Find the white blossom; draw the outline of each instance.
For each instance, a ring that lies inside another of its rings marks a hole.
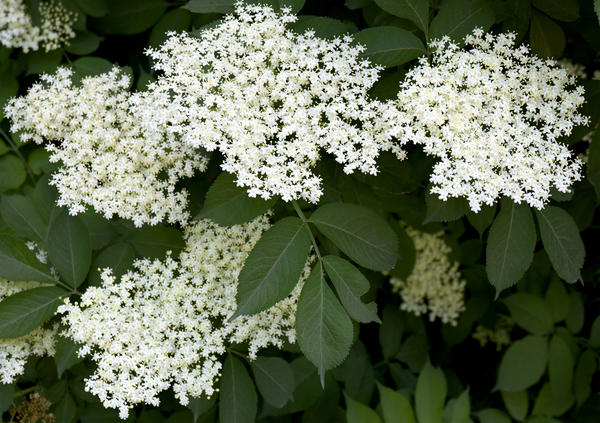
[[[186,247],[177,261],[168,256],[165,260],[137,260],[134,264],[135,270],[130,271],[116,281],[109,268],[102,272],[102,286],[88,288],[78,304],[68,302],[58,308],[68,329],[66,334],[82,346],[79,355],[90,355],[99,366],[86,383],[87,390],[99,397],[105,407],[118,409],[121,417],[126,418],[130,406],[140,403],[158,405],[158,394],[172,386],[177,398],[185,405],[190,398],[213,394],[221,367],[220,357],[231,344],[247,343],[250,358],[255,358],[258,350],[269,345],[282,347],[284,341],[295,342],[295,311],[301,287],[310,270],[308,262],[300,282],[290,295],[269,309],[252,316],[241,316],[229,322],[236,308],[237,278],[250,251],[269,225],[267,215],[248,223],[229,227],[220,227],[208,220],[202,220],[186,228]]]
[[[71,26],[75,23],[76,15],[62,6],[57,0],[51,0],[43,1],[39,4],[37,12],[41,20],[40,26],[35,26],[24,0],[1,0],[0,5],[0,44],[10,48],[22,48],[24,52],[39,50],[41,46],[47,51],[58,49],[76,35]]]
[[[527,46],[516,47],[514,34],[484,35],[482,30],[476,30],[465,39],[469,49],[461,49],[446,37],[433,43],[431,62],[425,57],[420,59],[418,66],[409,71],[398,94],[399,107],[412,121],[404,127],[403,139],[423,146],[426,153],[439,158],[430,179],[433,184],[432,191],[444,200],[450,197],[467,197],[472,211],[478,211],[483,203],[491,205],[501,196],[509,197],[518,203],[524,201],[536,208],[543,208],[553,186],[560,192],[567,192],[572,183],[581,178],[581,161],[572,158],[568,148],[556,140],[561,136],[570,134],[574,125],[587,124],[587,119],[576,111],[584,103],[583,88],[575,85],[576,79],[551,60],[543,60],[531,55]]]
[[[186,190],[176,190],[176,184],[180,179],[192,176],[196,170],[204,170],[208,161],[204,156],[158,126],[142,126],[133,110],[146,101],[154,108],[159,99],[128,92],[130,79],[116,68],[106,74],[84,78],[79,87],[72,83],[72,71],[61,67],[54,75],[42,75],[42,82],[32,86],[26,96],[9,100],[5,115],[12,120],[12,132],[21,131],[21,140],[32,140],[39,144],[47,141],[46,148],[51,153],[50,162],[61,162],[61,167],[53,174],[51,182],[59,192],[58,205],[67,205],[72,215],[82,213],[88,204],[109,219],[114,215],[133,220],[135,225],[156,224],[166,218],[170,222],[184,222],[188,219]]]
[[[432,234],[419,231],[411,227],[406,227],[407,232],[413,240],[416,251],[416,262],[410,275],[404,281],[396,277],[389,278],[394,292],[399,292],[402,299],[401,309],[419,316],[428,313],[431,321],[440,318],[443,323],[449,323],[455,326],[460,313],[465,310],[464,297],[465,283],[458,269],[459,263],[450,261],[448,255],[451,251],[450,247],[443,241],[443,232]]]

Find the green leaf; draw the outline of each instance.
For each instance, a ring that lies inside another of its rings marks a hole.
[[[79,83],[84,77],[100,75],[111,70],[115,66],[111,62],[103,58],[97,57],[87,56],[78,59],[73,62],[74,73],[73,78],[74,83]]]
[[[20,187],[26,179],[26,171],[23,163],[19,158],[12,154],[8,154],[0,157],[0,192],[3,192]]]
[[[128,240],[133,246],[138,254],[143,257],[158,258],[163,258],[168,251],[171,251],[175,257],[179,255],[180,251],[184,248],[185,244],[181,232],[172,227],[153,226],[155,227],[146,227],[135,231],[129,236]]]
[[[316,36],[321,38],[330,39],[334,38],[334,37],[356,32],[357,29],[355,25],[351,23],[341,21],[330,17],[322,16],[301,15],[296,22],[291,24],[291,28],[298,33],[303,33],[308,30],[314,31]]]
[[[407,399],[400,393],[379,384],[378,385],[380,396],[380,402],[385,423],[392,423],[396,422],[409,423],[414,423],[415,421],[414,413],[411,405]]]
[[[402,345],[402,337],[404,326],[402,315],[398,307],[390,304],[384,308],[382,315],[382,322],[379,328],[379,340],[382,354],[385,359],[389,359],[398,353]]]
[[[500,391],[505,407],[509,414],[515,419],[519,421],[523,421],[527,415],[529,406],[529,400],[528,395],[526,389],[521,391],[515,391],[511,392],[507,391]]]
[[[423,223],[438,222],[448,222],[456,220],[465,215],[469,210],[468,202],[463,198],[449,198],[446,200],[441,200],[437,195],[428,191],[425,195],[425,201],[427,209],[426,217]]]
[[[130,244],[123,242],[119,242],[108,247],[103,250],[94,258],[90,275],[90,283],[98,285],[101,283],[101,271],[108,267],[112,269],[112,275],[118,278],[131,268],[134,260],[135,260],[135,253],[134,249]]]
[[[0,214],[9,227],[16,231],[19,235],[23,235],[27,239],[41,242],[45,240],[47,225],[41,217],[35,204],[30,198],[22,195],[3,195],[0,205]]]
[[[399,66],[425,54],[425,47],[420,39],[410,32],[402,28],[390,26],[377,26],[379,27],[367,28],[357,33],[354,37],[356,42],[365,46],[366,50],[362,54],[374,63],[386,67]]]
[[[566,43],[565,35],[561,26],[554,21],[543,14],[532,10],[531,13],[530,36],[530,43],[532,51],[539,56],[544,57],[551,57],[558,58],[562,56]]]
[[[572,388],[574,368],[574,358],[567,344],[560,336],[554,335],[550,342],[548,354],[548,370],[551,390],[554,397],[564,400],[572,396]]]
[[[54,284],[56,281],[45,265],[41,263],[22,241],[5,235],[0,237],[0,276],[9,280],[20,281],[35,281]]]
[[[346,421],[349,423],[382,423],[379,417],[375,411],[357,401],[353,400],[349,396],[345,394],[346,406]]]
[[[574,382],[574,392],[577,405],[579,408],[587,399],[591,393],[591,387],[593,375],[597,370],[597,360],[596,355],[593,351],[588,349],[583,352],[580,357],[575,371]]]
[[[552,391],[550,384],[547,382],[542,386],[534,403],[532,414],[534,416],[556,417],[562,415],[570,409],[574,402],[574,397],[572,394],[564,398],[555,397]]]
[[[519,292],[512,295],[506,298],[502,301],[508,308],[512,317],[518,325],[535,335],[543,335],[549,333],[553,327],[553,320],[551,311],[549,306],[543,299],[532,294]]]
[[[450,423],[471,423],[471,417],[470,419],[471,409],[469,391],[467,387],[455,401],[452,410],[452,415]]]
[[[198,217],[203,218],[207,218],[222,226],[228,226],[243,223],[249,221],[258,216],[263,214],[271,208],[276,201],[276,197],[266,201],[261,198],[249,198],[245,188],[238,187],[235,182],[235,177],[231,174],[223,172],[217,178],[208,191],[206,197],[203,208]]]
[[[447,0],[443,2],[439,12],[432,22],[431,25],[430,35],[431,39],[440,39],[444,36],[447,35],[457,43],[463,46],[465,36],[469,34],[476,28],[480,28],[485,32],[489,29],[494,22],[495,16],[492,2],[485,0]]]
[[[90,236],[84,223],[78,217],[63,214],[54,220],[50,228],[49,235],[47,242],[49,259],[62,277],[71,287],[76,288],[84,281],[90,268],[92,251],[91,245]]]
[[[70,423],[74,421],[77,416],[77,406],[75,402],[69,393],[66,393],[62,399],[57,405],[54,414],[56,423]]]
[[[42,51],[42,50],[31,52],[26,55],[27,69],[26,75],[49,73],[53,73],[60,64],[63,54],[62,48],[48,52]]]
[[[600,200],[600,131],[596,131],[592,139],[592,141],[588,149],[588,162],[586,167],[587,177],[590,182],[594,187],[596,194],[596,201]],[[597,0],[599,4],[600,4],[600,0]]]
[[[554,323],[562,321],[566,319],[568,313],[569,297],[564,285],[556,276],[551,281],[545,296],[545,302],[549,305],[553,318]]]
[[[196,398],[190,398],[187,407],[192,411],[193,417],[193,422],[196,423],[200,417],[212,408],[216,401],[217,395],[216,393],[209,398],[204,397]]]
[[[257,404],[258,398],[252,381],[242,362],[232,354],[228,354],[223,366],[220,388],[219,414],[221,423],[254,423],[257,411]]]
[[[580,272],[584,262],[585,253],[585,249],[577,227],[572,217],[564,210],[558,207],[552,206],[548,206],[540,211],[536,211],[542,240],[544,248],[550,259],[554,268],[560,277],[566,281],[572,283],[580,279]]]
[[[249,255],[240,273],[238,280],[237,302],[238,307],[232,319],[238,316],[254,314],[270,307],[286,297],[298,283],[307,260],[311,243],[309,230],[298,217],[286,217],[276,223],[264,233]]]
[[[72,341],[72,340],[61,335],[57,335],[56,350],[54,357],[55,365],[56,363],[57,377],[60,379],[65,371],[84,360],[84,357],[79,357],[77,353],[79,346]]]
[[[594,0],[594,9],[596,14],[598,18],[599,24],[600,22],[600,0]]]
[[[194,13],[229,13],[233,11],[236,0],[190,0],[182,7]]]
[[[487,408],[477,412],[476,414],[480,422],[481,423],[511,423],[510,418],[502,410],[491,408]]]
[[[599,348],[600,346],[600,315],[595,318],[595,319],[591,327],[589,342],[591,347],[595,348]]]
[[[513,343],[507,349],[502,358],[499,368],[496,388],[502,390],[511,392],[524,390],[538,382],[544,373],[547,362],[547,340],[541,336],[529,335],[524,338]]]
[[[104,33],[109,34],[119,34],[128,35],[141,33],[153,26],[157,22],[167,9],[168,3],[162,0],[107,0],[107,5],[109,13],[102,17],[93,20],[95,28]]]
[[[69,41],[69,45],[65,49],[70,53],[82,56],[90,54],[98,49],[99,45],[104,39],[104,37],[99,36],[91,32],[81,32],[74,38]]]
[[[267,403],[277,408],[281,408],[289,401],[293,401],[293,393],[295,386],[295,382],[293,370],[289,363],[279,357],[260,357],[250,363],[254,374],[255,381],[259,391]]]
[[[88,15],[94,17],[102,17],[109,13],[109,10],[107,4],[108,0],[76,0],[77,5]]]
[[[189,30],[192,21],[191,14],[189,11],[183,8],[177,8],[165,13],[152,29],[148,43],[149,46],[153,48],[158,48],[163,42],[167,40],[167,32],[171,31],[180,32]]]
[[[416,334],[412,334],[406,338],[395,358],[402,362],[406,363],[411,371],[418,372],[422,369],[427,357],[428,347],[427,340],[424,334],[418,333]]]
[[[441,369],[433,367],[428,359],[418,378],[415,395],[415,406],[417,419],[419,423],[438,423],[442,422],[442,418],[445,401],[447,393],[447,383],[444,374]]]
[[[567,314],[566,323],[567,327],[571,333],[576,334],[582,330],[584,323],[584,304],[580,294],[574,291],[569,294],[569,309]]]
[[[577,20],[579,17],[579,5],[577,0],[533,0],[533,6],[540,10],[549,16],[560,21],[571,22]]]
[[[383,10],[395,16],[409,20],[412,22],[427,35],[428,31],[429,17],[429,0],[375,0],[375,3]]]
[[[15,76],[8,72],[0,72],[0,81],[2,81],[2,84],[0,84],[0,120],[4,119],[4,108],[10,98],[16,96],[19,86],[18,82]]]
[[[7,411],[12,403],[13,399],[16,389],[16,384],[4,384],[0,383],[0,415]]]
[[[390,270],[396,263],[398,256],[398,242],[396,234],[386,221],[370,209],[358,205],[341,203],[330,203],[321,207],[314,212],[309,220],[313,224],[341,250],[358,264],[368,269],[382,271]]]
[[[369,282],[357,268],[349,262],[337,256],[330,255],[323,257],[323,264],[326,272],[333,284],[344,307],[350,316],[355,320],[362,323],[374,322],[380,322],[377,313],[377,305],[373,302],[366,304],[362,302],[361,296],[368,292],[370,286]]]
[[[38,327],[52,317],[64,297],[68,296],[68,292],[61,288],[55,287],[39,287],[17,293],[4,299],[0,304],[0,338],[16,338],[26,335]]]
[[[492,224],[487,242],[486,255],[486,271],[491,284],[495,287],[497,296],[503,290],[517,283],[525,273],[531,264],[536,242],[536,233],[532,215],[528,206],[523,204],[516,204],[506,199],[501,202],[500,212]]]
[[[482,205],[481,210],[477,213],[471,211],[467,215],[467,219],[470,224],[476,229],[482,238],[483,234],[493,221],[496,215],[497,207],[495,204],[494,206]]]
[[[343,361],[349,352],[353,337],[353,331],[352,322],[335,296],[325,281],[321,264],[317,263],[314,267],[301,292],[296,313],[296,332],[300,349],[303,353],[317,368],[323,385],[325,371],[335,367]]]

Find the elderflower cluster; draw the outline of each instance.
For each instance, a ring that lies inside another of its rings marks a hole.
[[[24,52],[39,50],[42,45],[46,52],[59,48],[76,35],[72,27],[76,19],[76,15],[65,8],[56,0],[43,1],[39,4],[37,12],[41,20],[40,26],[35,26],[24,0],[1,0],[0,5],[0,44],[10,48],[22,48]]]
[[[41,327],[34,330],[28,334],[18,338],[4,339],[0,339],[0,383],[5,384],[12,383],[16,378],[24,372],[24,367],[29,356],[36,355],[34,356],[54,355],[55,351],[55,339],[57,331],[57,325],[48,329]],[[10,281],[0,278],[0,301],[10,296],[26,290],[42,286],[37,282],[16,282]]]
[[[169,257],[162,261],[138,260],[133,264],[135,268],[116,281],[109,268],[102,272],[102,287],[88,287],[78,304],[67,302],[58,308],[67,327],[66,335],[84,346],[79,350],[80,355],[90,354],[99,367],[86,382],[87,389],[99,397],[105,408],[118,408],[121,418],[127,417],[128,408],[138,403],[159,404],[158,394],[172,386],[176,396],[183,405],[187,404],[189,397],[212,396],[222,366],[219,358],[229,345],[247,342],[250,357],[255,359],[258,349],[271,345],[282,347],[284,341],[295,342],[295,315],[298,297],[303,283],[310,271],[308,262],[300,282],[290,295],[269,309],[252,316],[241,316],[229,322],[236,308],[237,278],[250,251],[269,225],[267,215],[245,224],[228,227],[220,227],[208,220],[202,220],[186,229],[186,247],[177,261]]]
[[[551,187],[566,193],[572,183],[581,178],[581,161],[572,158],[568,148],[556,140],[561,136],[569,134],[574,126],[587,123],[587,119],[576,111],[584,103],[583,88],[575,85],[576,78],[550,60],[543,60],[531,55],[527,46],[515,47],[515,34],[485,35],[478,29],[465,38],[468,50],[461,49],[447,38],[432,43],[433,51],[431,62],[425,57],[407,75],[398,94],[399,106],[411,121],[403,129],[405,138],[423,146],[426,153],[439,158],[430,179],[433,184],[432,191],[445,200],[450,197],[466,197],[473,211],[479,211],[482,204],[492,205],[500,196],[507,196],[519,203],[523,201],[536,208],[543,208],[549,197]]]
[[[357,170],[370,174],[377,173],[376,160],[382,150],[393,150],[401,160],[405,153],[391,141],[398,128],[394,121],[398,112],[393,103],[385,104],[369,99],[367,92],[377,80],[379,68],[360,58],[364,47],[353,45],[350,36],[328,40],[317,38],[312,31],[299,35],[286,28],[286,24],[296,19],[286,8],[280,15],[267,6],[254,6],[237,3],[235,15],[227,16],[219,25],[203,31],[195,37],[184,34],[174,34],[157,50],[148,50],[155,69],[162,72],[162,76],[150,86],[148,96],[159,91],[165,103],[149,104],[146,112],[139,110],[142,123],[167,125],[169,131],[178,134],[186,145],[220,151],[224,158],[222,169],[236,175],[238,186],[247,187],[249,196],[267,198],[278,195],[285,201],[301,198],[316,204],[322,193],[320,177],[312,171],[322,152],[330,153],[349,174]]]
[[[410,227],[406,227],[407,232],[413,240],[416,251],[416,261],[412,273],[404,280],[395,277],[389,278],[394,292],[399,292],[402,299],[401,309],[412,313],[418,316],[428,313],[431,321],[440,318],[443,323],[449,323],[455,326],[460,313],[465,310],[464,297],[464,292],[466,284],[458,270],[459,264],[450,262],[448,255],[451,251],[450,247],[443,241],[443,233],[431,234],[422,232]]]
[[[477,326],[472,336],[475,340],[479,341],[481,347],[485,346],[488,343],[492,343],[496,345],[496,350],[500,352],[502,348],[511,344],[511,338],[510,334],[515,324],[514,320],[510,316],[504,315],[499,315],[496,321],[494,329],[488,328],[482,325]]]
[[[32,140],[39,144],[50,140],[46,147],[51,154],[50,162],[61,162],[62,166],[53,174],[51,182],[59,192],[58,204],[67,206],[72,214],[82,213],[88,204],[109,219],[114,215],[133,220],[135,225],[156,224],[166,218],[171,223],[188,221],[187,192],[176,189],[175,185],[182,178],[192,176],[196,170],[204,170],[207,163],[206,158],[159,126],[141,125],[134,109],[143,106],[155,107],[154,97],[129,93],[130,79],[116,68],[106,74],[84,78],[80,86],[73,85],[71,69],[61,68],[53,75],[42,75],[42,82],[33,86],[25,97],[11,99],[6,109],[6,116],[12,119],[12,132],[21,131],[21,140]]]

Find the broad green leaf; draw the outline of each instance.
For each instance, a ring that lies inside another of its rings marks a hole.
[[[0,72],[0,81],[2,81],[2,84],[0,84],[0,120],[4,119],[4,109],[9,99],[17,94],[19,86],[18,82],[15,76],[8,72]]]
[[[3,195],[0,205],[0,212],[3,219],[7,224],[11,228],[28,239],[40,242],[45,240],[47,225],[41,217],[35,204],[31,199],[25,196],[16,194],[14,195]]]
[[[17,293],[4,299],[0,304],[0,338],[16,338],[27,334],[44,323],[53,316],[58,306],[62,303],[62,299],[68,296],[68,292],[61,288],[55,287],[39,287]]]
[[[482,205],[481,210],[477,213],[470,211],[466,216],[468,221],[478,232],[481,238],[485,231],[492,223],[496,215],[497,207],[496,205],[490,206],[486,205]]]
[[[478,418],[480,423],[511,423],[511,419],[501,410],[492,408],[486,408],[475,413]]]
[[[394,276],[401,279],[405,279],[412,273],[416,260],[416,251],[413,239],[409,236],[404,228],[399,223],[391,222],[392,226],[399,240],[399,257],[394,268],[390,271],[390,275]]]
[[[278,12],[285,8],[290,8],[291,13],[295,14],[299,12],[305,4],[305,0],[245,0],[245,3],[261,5],[266,5],[271,6],[274,10]]]
[[[407,399],[400,393],[378,384],[381,407],[385,423],[393,423],[397,422],[408,423],[414,423],[415,421],[414,413],[411,405]]]
[[[512,317],[518,325],[535,335],[543,335],[549,333],[553,327],[553,320],[551,311],[549,306],[543,299],[532,294],[519,292],[511,295],[502,300],[509,310]]]
[[[575,371],[574,382],[574,391],[576,402],[578,407],[582,405],[587,399],[591,393],[592,378],[598,367],[596,355],[593,351],[588,349],[583,352],[580,357]]]
[[[64,214],[55,219],[51,225],[47,242],[48,248],[48,256],[50,261],[58,271],[67,284],[73,288],[77,288],[85,279],[90,268],[92,251],[91,245],[90,236],[84,223],[76,216],[71,216]]]
[[[181,232],[172,227],[153,226],[155,227],[146,227],[136,230],[128,237],[128,241],[132,244],[138,254],[143,257],[158,258],[163,258],[168,251],[172,252],[174,257],[177,257],[185,245]]]
[[[123,34],[128,35],[141,33],[153,26],[164,13],[168,6],[168,2],[161,0],[107,0],[107,5],[109,13],[102,17],[94,20],[93,26],[103,33],[110,34]]]
[[[249,255],[240,273],[238,280],[237,302],[238,307],[233,317],[253,314],[269,308],[287,296],[297,284],[304,268],[309,253],[311,241],[309,231],[302,221],[296,217],[286,217],[276,223],[264,233]]]
[[[560,336],[554,335],[550,341],[548,355],[548,371],[551,390],[554,397],[563,400],[572,396],[572,388],[574,368],[575,365],[574,358],[567,344]]]
[[[402,28],[390,26],[380,26],[365,29],[357,33],[354,38],[357,43],[365,46],[366,50],[362,54],[374,63],[386,67],[399,66],[425,54],[425,47],[420,39],[410,32]]]
[[[528,395],[526,389],[521,391],[515,391],[511,392],[507,391],[500,391],[505,407],[509,414],[515,419],[519,421],[523,421],[527,415],[529,406],[529,400]]]
[[[207,193],[203,208],[198,217],[210,219],[222,226],[227,226],[244,223],[264,213],[271,208],[276,201],[276,197],[266,201],[261,198],[249,198],[245,188],[238,187],[235,182],[235,177],[230,173],[222,172],[213,183]]]
[[[418,378],[415,395],[415,406],[417,419],[419,423],[438,423],[442,422],[442,418],[445,401],[447,393],[447,383],[442,370],[438,368],[434,368],[428,359]]]
[[[410,20],[427,35],[429,22],[429,0],[375,0],[375,3],[383,10],[395,16]]]
[[[189,10],[193,13],[228,13],[233,11],[236,0],[190,0],[182,7]]]
[[[579,5],[577,0],[533,0],[533,6],[553,18],[560,21],[571,22],[577,20],[579,17]]]
[[[470,402],[469,389],[467,389],[461,393],[461,394],[456,400],[453,407],[452,411],[452,415],[451,419],[449,423],[471,423],[470,413],[471,415],[471,407]]]
[[[81,56],[90,54],[98,49],[99,45],[104,39],[104,37],[99,36],[91,32],[80,32],[76,37],[69,41],[69,45],[65,49],[70,53],[75,54]]]
[[[148,45],[153,48],[158,48],[163,42],[167,40],[167,34],[169,31],[182,32],[189,30],[192,22],[191,13],[187,10],[183,8],[178,8],[170,11],[163,15],[159,21],[153,27],[149,38]]]
[[[468,202],[463,198],[449,198],[446,200],[442,200],[435,194],[428,191],[425,195],[425,201],[427,209],[426,217],[423,223],[438,222],[448,222],[456,220],[465,215],[469,210]]]
[[[594,0],[594,10],[597,16],[597,17],[600,24],[600,0]]]
[[[45,265],[41,263],[22,241],[16,239],[5,235],[0,238],[0,276],[9,280],[20,281],[35,281],[54,284],[56,281]]]
[[[16,384],[4,384],[0,383],[0,415],[7,411],[11,404],[12,404],[14,395],[16,390]]]
[[[293,370],[289,363],[279,357],[260,357],[250,363],[251,365],[255,381],[259,391],[266,402],[277,408],[281,408],[289,401],[293,400],[293,393],[295,386],[295,382]]]
[[[491,226],[486,249],[486,271],[491,284],[495,287],[497,296],[503,290],[517,283],[525,273],[532,261],[536,242],[536,233],[533,218],[528,206],[523,204],[516,204],[507,199],[502,201],[500,211]]]
[[[424,334],[418,333],[416,334],[412,334],[406,338],[395,357],[397,359],[402,362],[407,364],[410,370],[416,373],[417,372],[421,371],[426,361],[428,349],[427,339]]]
[[[26,75],[35,75],[45,73],[53,73],[60,64],[63,54],[62,49],[58,49],[47,52],[40,50],[28,53],[25,57],[27,64],[27,70]]]
[[[56,343],[56,351],[54,357],[55,365],[56,363],[57,377],[60,379],[65,370],[67,370],[84,359],[85,358],[77,356],[77,352],[80,346],[76,345],[72,340],[61,335],[58,335]]]
[[[108,0],[76,0],[77,5],[88,15],[94,17],[100,17],[104,16],[109,13],[108,4],[107,6]]]
[[[74,83],[80,83],[82,79],[88,76],[94,76],[102,74],[111,70],[115,66],[111,62],[103,58],[99,57],[86,56],[78,59],[73,62],[74,74],[72,78]]]
[[[569,331],[573,334],[577,334],[582,330],[584,323],[584,304],[581,296],[578,292],[574,291],[569,294],[569,308],[566,319],[566,325]]]
[[[196,423],[201,416],[213,407],[216,402],[217,394],[215,393],[209,398],[204,397],[198,398],[190,398],[187,406],[191,411],[193,415],[193,422]]]
[[[559,278],[553,277],[546,292],[545,301],[549,306],[555,323],[565,320],[568,314],[569,298],[566,288]]]
[[[549,382],[546,382],[540,390],[533,406],[532,412],[532,416],[558,417],[568,411],[574,403],[574,396],[572,393],[565,398],[556,397],[553,393]]]
[[[303,33],[308,30],[314,31],[315,35],[320,38],[331,39],[337,36],[354,33],[357,29],[355,25],[351,23],[341,21],[330,17],[322,16],[301,15],[295,23],[291,24],[291,28],[298,33]]]
[[[494,22],[495,16],[492,2],[487,0],[444,0],[437,16],[433,19],[430,29],[430,35],[431,39],[440,39],[446,35],[460,45],[464,44],[464,38],[476,28],[481,28],[484,32],[488,30]]]
[[[325,371],[335,367],[341,363],[348,354],[353,339],[353,327],[350,319],[324,279],[323,270],[320,263],[316,263],[300,294],[296,316],[296,332],[300,349],[303,353],[317,368],[323,385]]]
[[[544,248],[550,259],[555,270],[561,278],[570,283],[576,282],[580,277],[580,272],[584,262],[585,250],[582,240],[577,227],[572,217],[564,210],[558,207],[552,206],[548,206],[540,211],[536,211],[542,240]]]
[[[20,187],[26,179],[26,171],[23,163],[19,158],[12,154],[8,154],[0,157],[0,192],[3,192]]]
[[[565,35],[561,26],[544,14],[531,10],[530,38],[530,43],[532,51],[539,56],[544,57],[549,57],[558,58],[562,56],[566,43]]]
[[[591,347],[595,348],[599,348],[600,346],[600,315],[598,316],[597,316],[592,324],[590,334],[589,342]]]
[[[386,221],[372,210],[358,205],[341,203],[330,203],[321,207],[314,212],[309,220],[313,224],[341,250],[358,264],[368,269],[382,271],[390,270],[396,263],[398,256],[398,242],[396,234]]]
[[[62,399],[56,406],[55,413],[54,411],[55,418],[54,422],[59,423],[70,423],[74,422],[77,415],[77,405],[70,394],[66,393]]]
[[[92,263],[90,275],[90,283],[98,285],[101,283],[101,273],[103,269],[111,267],[112,275],[118,278],[125,273],[128,269],[132,268],[133,262],[136,258],[134,248],[129,244],[124,242],[120,242],[109,246],[100,252],[94,259]]]
[[[382,354],[385,359],[389,359],[398,353],[402,345],[402,339],[404,324],[401,312],[398,307],[390,304],[384,308],[382,315],[382,322],[379,328],[379,340]]]
[[[533,335],[529,335],[524,338],[512,343],[505,352],[502,358],[499,368],[496,388],[502,390],[511,392],[524,390],[538,382],[544,373],[546,368],[547,360],[547,342],[545,338]]]
[[[369,282],[357,268],[349,262],[337,256],[330,255],[323,257],[324,269],[332,282],[344,307],[350,316],[355,320],[362,323],[374,322],[380,322],[377,313],[377,305],[373,302],[366,304],[362,302],[361,296],[368,292],[370,286]]]
[[[588,149],[588,162],[586,167],[587,177],[590,182],[594,187],[596,194],[596,201],[600,201],[600,131],[596,131],[592,139],[592,141]],[[600,4],[600,0],[597,0],[599,4]]]
[[[352,399],[347,395],[345,395],[346,405],[346,419],[347,423],[381,423],[380,419],[376,412],[365,405],[359,402]]]
[[[220,383],[220,392],[219,411],[221,423],[254,423],[257,411],[257,404],[258,398],[252,381],[242,362],[232,354],[228,354],[223,365],[222,376]]]

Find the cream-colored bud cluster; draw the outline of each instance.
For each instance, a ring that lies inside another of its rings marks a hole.
[[[289,296],[267,310],[251,316],[241,316],[229,322],[236,308],[237,278],[249,253],[269,224],[267,215],[245,224],[228,227],[220,227],[208,220],[201,220],[186,229],[186,247],[177,261],[169,256],[164,261],[139,260],[134,263],[135,269],[122,276],[118,282],[107,268],[102,274],[102,286],[88,288],[78,303],[67,302],[58,309],[67,327],[66,335],[83,346],[78,354],[90,356],[99,366],[86,382],[87,389],[98,397],[106,408],[118,408],[121,417],[126,418],[130,406],[140,403],[158,405],[160,392],[172,387],[181,404],[187,404],[189,397],[212,396],[221,367],[220,358],[232,344],[247,343],[250,358],[255,358],[258,350],[270,345],[282,347],[284,342],[295,342],[295,313],[300,290],[310,270],[309,262],[298,285]]]
[[[493,330],[482,325],[476,327],[472,337],[478,341],[482,347],[488,343],[492,343],[496,345],[496,350],[499,351],[505,346],[510,345],[511,341],[510,334],[515,324],[514,320],[510,316],[504,315],[499,315]]]
[[[40,327],[25,335],[18,338],[4,339],[0,339],[0,383],[5,384],[14,382],[16,378],[24,372],[24,368],[28,357],[35,356],[54,355],[55,351],[55,340],[58,326],[56,325],[48,329]],[[42,286],[37,282],[16,282],[10,281],[0,278],[0,301],[10,296],[26,290]]]
[[[71,39],[75,37],[75,33],[72,27],[76,19],[76,15],[65,8],[62,4],[55,0],[41,1],[38,11],[41,21],[40,26],[35,26],[24,0],[1,0],[0,5],[0,44],[10,48],[21,48],[25,52],[38,50],[42,47],[47,51],[58,49],[67,43]]]
[[[448,255],[451,251],[450,247],[444,242],[442,232],[434,234],[422,232],[410,227],[406,227],[407,232],[414,242],[416,253],[416,262],[410,275],[404,280],[395,277],[389,278],[394,292],[399,292],[402,299],[401,309],[419,316],[428,313],[431,322],[438,318],[444,323],[448,323],[455,326],[461,312],[465,310],[464,295],[466,284],[458,269],[460,263],[450,261]]]

